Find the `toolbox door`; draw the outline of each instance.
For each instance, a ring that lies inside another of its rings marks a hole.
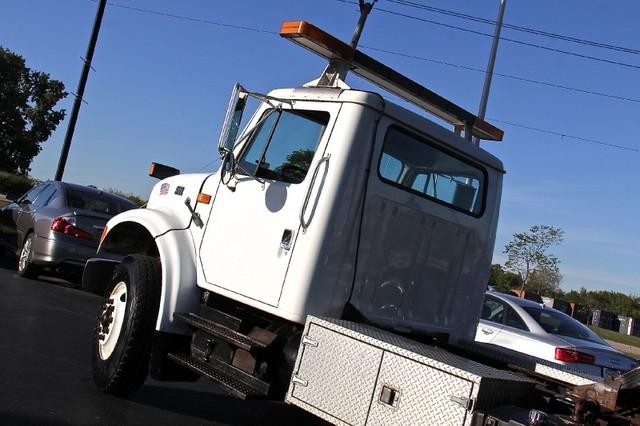
[[[366,425],[464,425],[467,416],[468,410],[472,408],[472,401],[473,383],[450,373],[409,359],[389,352],[385,351],[370,410]]]
[[[352,425],[364,425],[366,421],[372,393],[375,386],[378,371],[384,350],[373,346],[315,324],[310,324],[308,333],[304,336],[301,347],[302,352],[289,390],[288,401],[334,423],[338,420]]]

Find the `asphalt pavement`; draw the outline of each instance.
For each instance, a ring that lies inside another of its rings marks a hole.
[[[91,340],[99,297],[74,288],[64,280],[43,277],[38,280],[29,280],[16,276],[13,260],[5,257],[0,260],[0,425],[13,425],[119,424],[128,425],[301,425],[323,424],[317,418],[284,403],[260,401],[243,401],[224,395],[211,383],[204,379],[194,383],[162,383],[149,379],[141,389],[127,400],[104,394],[96,389],[91,378]]]

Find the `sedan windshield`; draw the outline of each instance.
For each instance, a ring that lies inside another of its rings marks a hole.
[[[573,338],[606,345],[606,342],[585,326],[574,319],[559,312],[549,309],[530,307],[523,307],[545,331],[551,334]]]
[[[73,190],[69,190],[67,194],[68,203],[70,207],[78,209],[89,210],[110,215],[113,216],[124,211],[129,210],[135,207],[134,205],[118,201],[118,200],[110,196],[85,191]]]

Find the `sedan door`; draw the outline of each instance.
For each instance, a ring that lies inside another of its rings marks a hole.
[[[39,185],[31,190],[21,197],[15,202],[4,208],[2,212],[2,237],[6,245],[16,254],[21,247],[26,231],[25,225],[28,225],[28,219],[31,215],[33,209],[32,205],[36,198],[44,189],[46,185]]]

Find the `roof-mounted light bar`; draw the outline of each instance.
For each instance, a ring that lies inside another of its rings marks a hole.
[[[468,137],[472,135],[484,140],[502,141],[503,131],[405,76],[309,23],[305,21],[285,21],[281,26],[280,35],[294,42],[331,61],[341,60],[348,64],[351,71],[375,84],[459,128],[471,127],[471,135],[464,135]]]

